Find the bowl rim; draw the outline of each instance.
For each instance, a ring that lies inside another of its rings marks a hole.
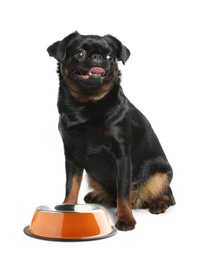
[[[29,230],[30,224],[23,229],[23,232],[28,236],[37,239],[49,241],[64,242],[80,242],[103,239],[108,238],[115,235],[117,232],[117,228],[115,226],[111,225],[112,230],[109,234],[103,235],[94,236],[90,237],[76,238],[68,238],[70,239],[62,238],[53,238],[42,236],[36,235],[29,232]]]
[[[36,211],[48,212],[59,213],[91,213],[99,211],[105,211],[107,210],[103,207],[99,205],[95,204],[59,204],[53,207],[49,207],[44,205],[36,207]]]

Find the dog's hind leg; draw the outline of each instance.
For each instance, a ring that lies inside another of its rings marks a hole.
[[[154,214],[164,213],[168,207],[175,204],[175,200],[172,193],[171,189],[169,185],[169,178],[168,173],[165,173],[157,172],[145,182],[143,183],[134,183],[132,187],[132,204],[133,208],[149,208],[149,211]]]

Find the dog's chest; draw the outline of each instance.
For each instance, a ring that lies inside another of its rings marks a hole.
[[[78,157],[83,159],[88,158],[91,156],[99,154],[107,155],[112,153],[112,148],[114,140],[114,136],[111,129],[107,128],[85,127],[79,127],[81,128],[76,128],[63,131],[62,133],[62,137],[64,141],[64,142],[71,150],[71,152],[75,153]]]

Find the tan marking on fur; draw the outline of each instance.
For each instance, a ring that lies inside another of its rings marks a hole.
[[[113,137],[114,135],[114,131],[111,129],[106,129],[104,132],[105,137],[106,136]]]
[[[80,175],[74,175],[72,178],[72,185],[70,194],[66,197],[63,203],[70,204],[77,204],[78,202],[78,196],[81,184],[83,173]]]
[[[64,79],[67,85],[72,96],[80,102],[85,102],[87,101],[85,96],[84,98],[83,95],[83,94],[80,88],[81,87],[77,87],[79,86],[73,81],[70,79],[66,78]]]
[[[176,204],[175,201],[174,197],[171,195],[162,195],[161,200],[168,204],[169,205],[175,205]]]
[[[167,175],[164,173],[157,172],[150,178],[146,182],[142,184],[137,188],[133,188],[131,193],[132,201],[133,208],[141,208],[144,202],[149,203],[153,200],[156,199],[157,199],[163,195],[163,194],[167,189],[169,185],[169,181]]]
[[[75,99],[81,103],[85,103],[86,102],[91,101],[95,102],[105,97],[112,88],[114,84],[113,85],[113,81],[108,82],[108,83],[101,86],[93,95],[89,95],[89,96],[84,94],[81,90],[79,86],[72,80],[67,78],[65,81],[66,82],[71,94]]]
[[[111,81],[105,84],[100,87],[98,93],[96,95],[92,96],[90,100],[95,101],[97,101],[101,99],[107,95],[112,88],[114,84],[114,80]]]
[[[113,206],[114,202],[113,203],[113,198],[107,193],[101,185],[90,176],[88,176],[88,183],[89,187],[91,187],[93,191],[91,192],[93,192],[93,196],[95,196],[100,203],[101,200],[102,204],[104,204],[108,206]]]
[[[131,200],[129,199],[125,199],[117,198],[117,217],[119,218],[124,216],[128,216],[132,215],[132,207]]]
[[[69,72],[67,68],[63,67],[62,63],[60,66],[60,71],[63,77],[63,78],[67,78]]]
[[[117,213],[116,211],[117,218],[116,227],[121,230],[129,230],[134,229],[136,222],[133,215],[132,210],[132,204],[130,199],[128,198],[117,198]]]
[[[113,80],[101,86],[93,95],[89,95],[89,96],[84,94],[81,89],[76,82],[68,77],[69,71],[67,68],[62,65],[60,65],[60,70],[63,77],[69,89],[71,94],[75,99],[81,103],[91,101],[95,102],[105,97],[109,92],[112,88],[114,84],[114,81],[116,77],[117,73],[115,73]]]
[[[167,195],[162,195],[162,200],[167,201],[167,202],[171,200],[169,196]]]

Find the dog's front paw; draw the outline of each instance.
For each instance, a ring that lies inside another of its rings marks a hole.
[[[116,225],[115,225],[118,230],[125,231],[133,230],[135,227],[136,222],[134,218],[133,217],[123,216],[125,217],[121,217],[117,219],[117,221]]]

